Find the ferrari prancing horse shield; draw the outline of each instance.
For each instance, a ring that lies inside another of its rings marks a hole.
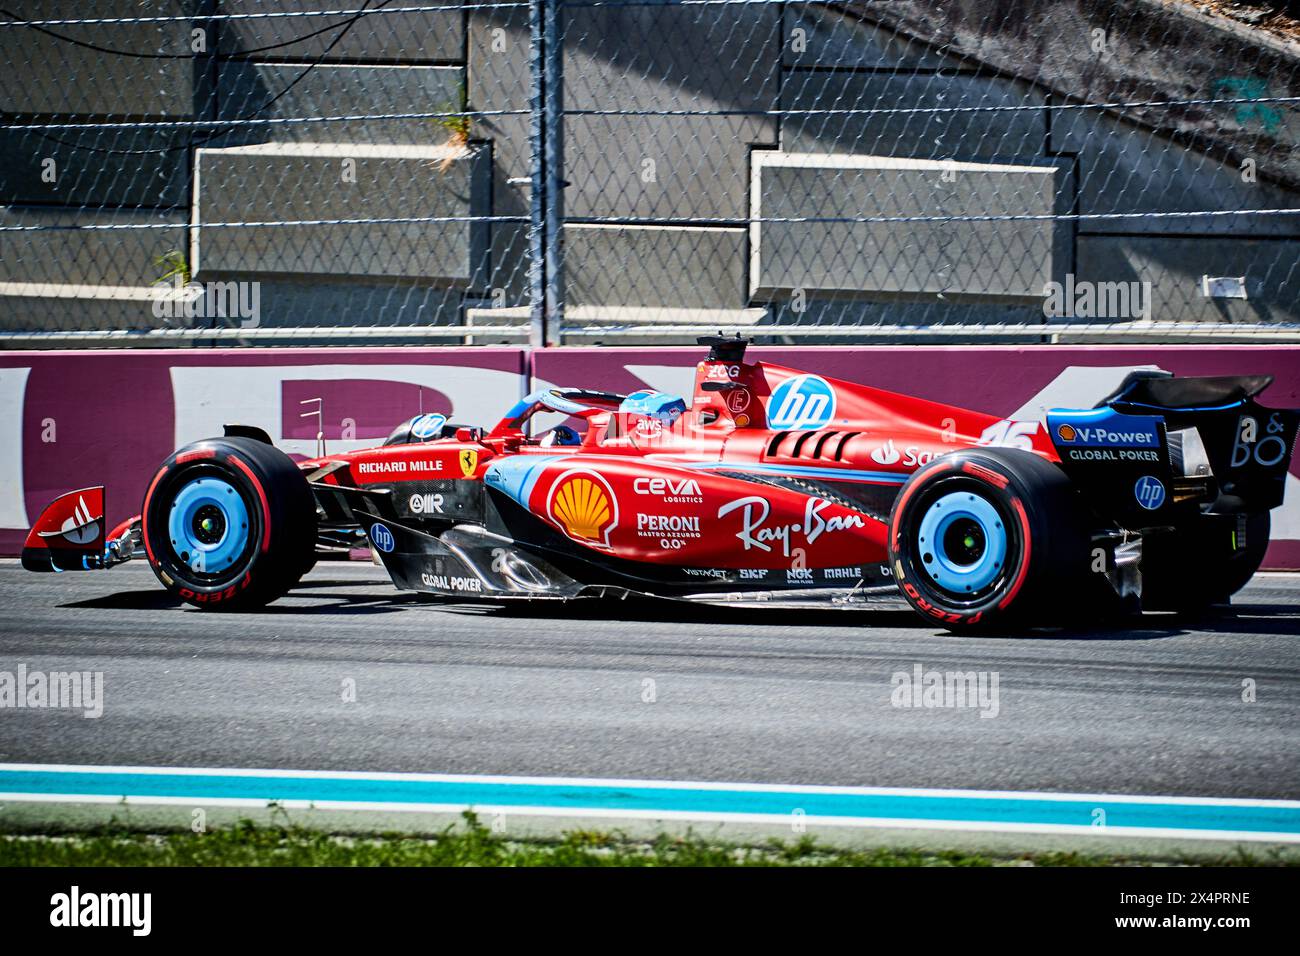
[[[464,477],[468,479],[474,475],[478,464],[478,452],[472,449],[465,449],[460,452],[458,460]]]

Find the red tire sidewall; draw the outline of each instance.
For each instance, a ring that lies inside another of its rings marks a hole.
[[[234,600],[245,592],[257,588],[263,576],[271,571],[266,559],[278,530],[264,476],[252,457],[220,442],[202,442],[178,450],[164,463],[151,482],[142,508],[142,537],[150,565],[161,582],[185,601],[200,605],[215,605]],[[216,474],[236,487],[244,501],[251,522],[249,554],[241,561],[235,574],[210,583],[195,577],[174,553],[167,531],[170,493],[190,478],[204,472]]]
[[[1032,583],[1036,548],[1041,547],[1019,476],[996,459],[973,452],[955,452],[938,459],[915,473],[902,489],[891,513],[889,536],[890,564],[902,595],[919,614],[946,626],[956,628],[980,626],[993,618],[1007,618],[1027,603],[1026,590]],[[915,566],[914,529],[924,503],[940,488],[975,490],[997,510],[1008,528],[1008,555],[1014,554],[1014,563],[1009,561],[988,596],[968,606],[955,601],[933,584]]]

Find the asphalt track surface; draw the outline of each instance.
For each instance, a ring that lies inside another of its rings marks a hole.
[[[322,563],[293,594],[260,613],[217,616],[172,602],[143,564],[90,574],[35,575],[0,560],[0,671],[103,671],[105,708],[100,720],[54,709],[0,709],[0,762],[486,774],[1300,799],[1300,575],[1259,575],[1228,610],[1196,621],[1152,614],[1124,629],[1051,632],[1004,638],[950,636],[905,611],[759,611],[602,603],[505,609],[440,605],[392,590],[383,571],[367,564]],[[998,715],[982,718],[980,708],[902,708],[891,705],[892,677],[922,669],[997,673]],[[1253,681],[1255,701],[1242,700],[1246,680]]]

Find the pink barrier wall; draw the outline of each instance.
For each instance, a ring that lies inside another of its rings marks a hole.
[[[222,424],[233,421],[263,427],[283,450],[306,456],[314,454],[317,420],[299,416],[315,406],[298,404],[304,399],[322,398],[324,434],[332,451],[379,444],[395,425],[421,410],[449,414],[456,422],[489,422],[525,393],[526,353],[517,348],[399,348],[354,349],[249,349],[0,353],[0,544],[0,554],[17,555],[29,524],[57,494],[92,484],[105,484],[109,524],[138,513],[147,483],[162,460],[181,444],[220,433]]]
[[[703,353],[697,348],[562,348],[533,352],[511,348],[402,348],[350,349],[251,349],[0,353],[0,554],[16,555],[29,524],[47,502],[63,492],[92,484],[106,484],[110,522],[135,514],[155,467],[179,444],[218,433],[227,420],[259,425],[290,454],[313,454],[317,423],[300,417],[303,399],[324,399],[323,430],[332,450],[375,445],[399,422],[421,410],[445,413],[460,423],[490,424],[529,387],[528,371],[536,384],[577,385],[623,391],[647,386],[689,395],[692,369]],[[1263,396],[1265,404],[1300,408],[1300,346],[1019,347],[916,347],[753,348],[750,356],[1010,417],[1036,417],[1044,407],[1092,404],[1134,366],[1157,366],[1182,375],[1270,373],[1278,380]],[[1300,569],[1300,484],[1294,463],[1285,507],[1274,513],[1274,542],[1265,565]]]

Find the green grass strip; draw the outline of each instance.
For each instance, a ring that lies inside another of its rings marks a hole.
[[[248,821],[203,832],[140,833],[115,825],[87,831],[33,835],[0,833],[0,867],[54,866],[281,866],[285,867],[456,866],[640,867],[651,866],[935,866],[939,867],[1180,865],[1191,861],[1174,858],[1165,861],[1070,852],[1034,852],[1002,857],[962,851],[913,850],[890,848],[847,849],[819,844],[811,838],[744,845],[686,836],[662,835],[652,840],[636,839],[614,832],[579,830],[554,839],[523,839],[495,833],[471,813],[464,814],[465,823],[426,837],[403,834],[345,836],[294,826],[261,825]],[[1295,864],[1274,854],[1241,852],[1219,859],[1196,859],[1198,864],[1255,866]]]

